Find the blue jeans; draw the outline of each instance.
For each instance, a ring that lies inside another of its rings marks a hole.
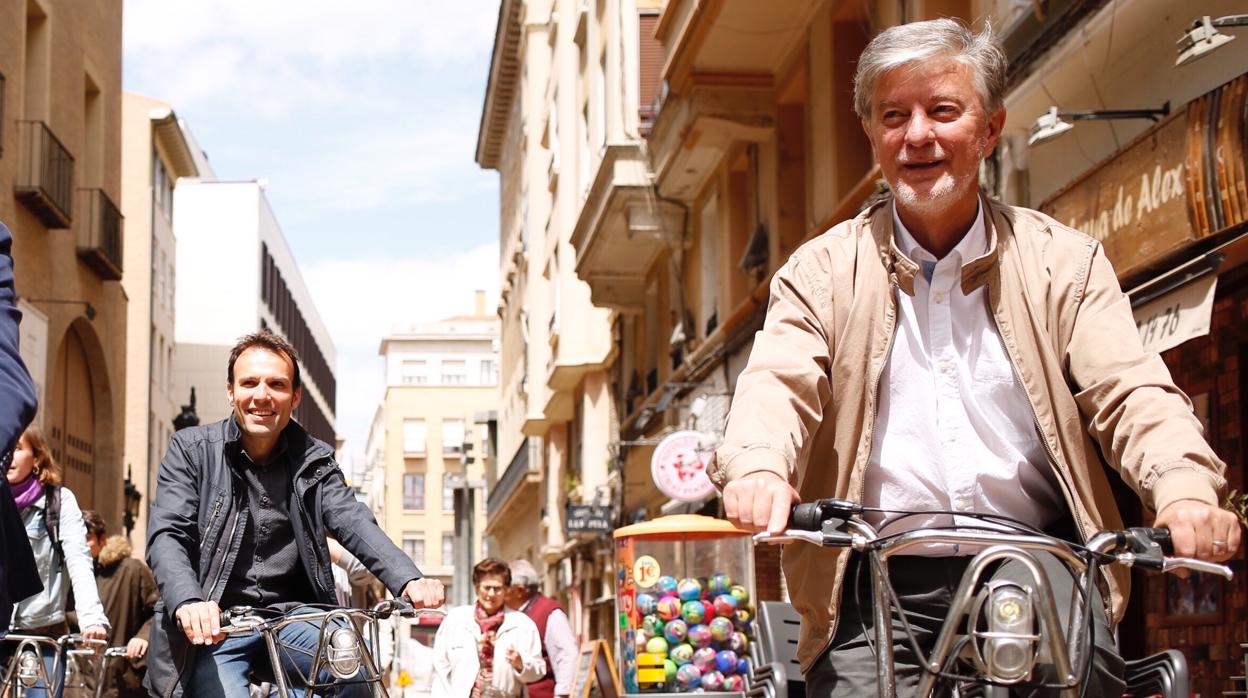
[[[187,685],[186,698],[248,698],[250,677],[254,667],[257,671],[257,680],[269,680],[276,686],[265,640],[258,632],[248,635],[228,638],[216,645],[200,648],[193,672]],[[310,673],[321,627],[314,622],[301,622],[285,626],[278,634],[279,646],[278,651],[291,696],[302,698],[307,692],[299,677]],[[342,686],[329,693],[319,692],[316,695],[331,695],[345,698],[371,695],[371,686],[362,682]],[[320,683],[328,682],[332,677],[328,670],[323,670],[319,678]],[[363,663],[361,670],[352,680],[359,681],[364,676]],[[300,608],[294,612],[319,610]]]

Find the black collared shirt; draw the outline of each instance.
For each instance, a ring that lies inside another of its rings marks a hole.
[[[223,609],[238,605],[283,607],[315,602],[316,598],[301,560],[291,521],[293,475],[290,458],[283,437],[264,465],[256,464],[243,450],[239,469],[246,484],[244,495],[246,502],[244,530],[237,557],[220,604]]]

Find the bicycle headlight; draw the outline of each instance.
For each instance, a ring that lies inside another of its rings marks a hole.
[[[336,678],[345,680],[354,677],[361,667],[361,651],[358,634],[351,628],[344,627],[335,629],[330,635],[326,653],[331,672]]]
[[[39,670],[41,662],[40,658],[34,651],[26,650],[19,654],[17,675],[19,683],[25,688],[31,688],[36,684],[39,678]]]
[[[987,632],[980,634],[984,641],[982,654],[986,672],[991,679],[1003,683],[1015,683],[1029,678],[1037,658],[1037,637],[1034,632],[1035,615],[1030,596],[1027,591],[1013,584],[1006,583],[990,587],[984,611],[987,618]]]

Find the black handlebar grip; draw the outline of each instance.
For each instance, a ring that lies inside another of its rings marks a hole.
[[[820,502],[798,504],[793,507],[787,528],[810,531],[820,531],[823,521],[822,507]]]

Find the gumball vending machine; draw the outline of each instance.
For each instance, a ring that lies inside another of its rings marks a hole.
[[[706,696],[743,696],[748,686],[749,663],[748,648],[754,637],[754,578],[753,549],[749,534],[720,519],[694,515],[674,515],[617,529],[614,533],[616,551],[619,672],[625,695],[672,696],[696,692]]]

